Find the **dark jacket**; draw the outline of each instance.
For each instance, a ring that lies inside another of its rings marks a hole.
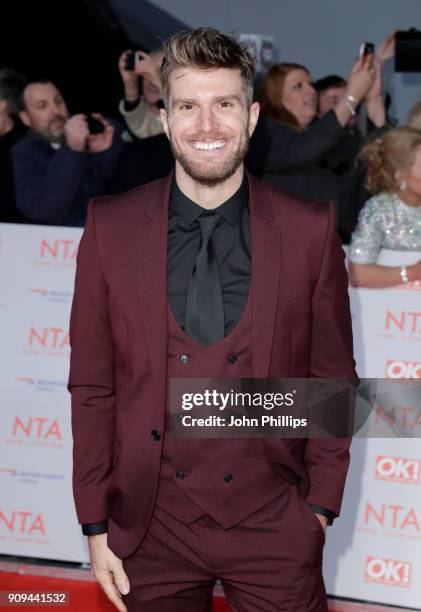
[[[19,223],[23,220],[22,215],[16,207],[15,200],[15,194],[13,168],[11,151],[14,146],[25,137],[26,130],[21,124],[17,122],[11,131],[0,138],[0,222]]]
[[[282,188],[292,194],[311,199],[333,201],[336,206],[337,224],[339,230],[341,214],[341,180],[339,176],[321,164],[322,160],[340,143],[348,138],[347,130],[342,127],[336,117],[334,111],[330,111],[313,123],[305,131],[298,131],[293,128],[265,116],[261,116],[255,131],[250,141],[250,146],[246,161],[247,168],[262,179]]]
[[[107,186],[115,170],[122,146],[121,131],[117,126],[111,148],[103,153],[89,154],[74,151],[64,144],[57,149],[53,148],[48,141],[30,131],[25,139],[12,149],[15,180],[16,204],[27,220],[36,223],[69,226],[85,226],[87,203],[92,197],[108,193]]]

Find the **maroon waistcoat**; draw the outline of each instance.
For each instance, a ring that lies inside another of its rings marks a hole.
[[[288,484],[273,471],[267,460],[262,439],[255,438],[235,439],[192,439],[172,437],[169,431],[169,383],[171,378],[252,378],[251,331],[251,301],[250,295],[240,320],[228,336],[209,346],[202,346],[193,341],[178,325],[168,306],[168,367],[166,428],[163,449],[159,487],[156,503],[159,507],[177,518],[187,525],[206,514],[225,528],[235,525],[276,497]]]

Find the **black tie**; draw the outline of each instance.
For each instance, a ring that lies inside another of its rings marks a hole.
[[[220,219],[218,214],[212,212],[203,214],[198,220],[201,232],[201,242],[194,269],[189,284],[187,296],[185,322],[185,331],[197,342],[204,345],[209,345],[216,342],[224,337],[224,314],[221,283],[218,266],[211,238],[212,234]]]

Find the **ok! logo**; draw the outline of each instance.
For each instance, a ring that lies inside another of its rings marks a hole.
[[[378,480],[383,480],[402,483],[405,484],[419,484],[421,477],[421,460],[410,459],[406,458],[380,455],[376,457],[374,478]]]
[[[364,579],[367,582],[377,583],[385,585],[407,588],[411,586],[412,568],[412,563],[408,561],[402,561],[371,556],[366,557]]]
[[[421,378],[421,362],[412,361],[406,360],[401,360],[389,359],[386,363],[385,377],[391,379],[402,379]]]

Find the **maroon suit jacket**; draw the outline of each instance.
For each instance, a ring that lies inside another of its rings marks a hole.
[[[127,557],[137,548],[145,534],[153,511],[159,476],[162,442],[157,443],[151,434],[153,430],[164,431],[167,351],[167,231],[171,176],[119,195],[95,199],[89,206],[87,222],[79,248],[70,330],[71,360],[69,386],[72,396],[72,423],[74,442],[74,495],[79,523],[93,523],[108,519],[108,543],[119,557]],[[318,202],[299,200],[249,176],[252,253],[252,353],[253,371],[256,378],[355,377],[352,343],[352,334],[344,256],[336,231],[333,206]],[[280,474],[291,480],[298,480],[307,502],[339,513],[349,458],[349,439],[285,439],[266,441],[268,458]]]

